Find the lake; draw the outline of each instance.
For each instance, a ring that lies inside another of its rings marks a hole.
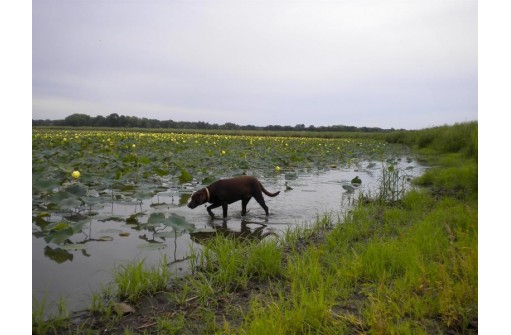
[[[284,169],[278,173],[254,170],[249,172],[260,179],[265,188],[271,192],[282,191],[276,198],[264,196],[271,215],[266,217],[264,211],[253,198],[249,203],[247,216],[241,219],[241,201],[230,205],[227,220],[222,220],[222,207],[212,210],[218,217],[212,220],[203,205],[192,210],[186,206],[191,194],[204,186],[195,182],[177,183],[170,179],[164,179],[162,191],[150,197],[136,201],[117,195],[115,189],[104,189],[101,194],[92,192],[91,198],[102,198],[111,193],[111,201],[90,201],[87,210],[64,214],[57,211],[42,215],[43,220],[35,220],[33,224],[32,249],[32,283],[33,297],[39,300],[46,299],[49,313],[61,298],[65,300],[68,310],[75,311],[90,308],[92,294],[112,282],[114,267],[136,260],[144,259],[147,265],[156,265],[165,254],[173,272],[179,275],[189,272],[189,258],[191,248],[201,250],[201,241],[215,233],[260,239],[270,236],[280,236],[287,228],[311,223],[319,216],[327,214],[341,217],[352,205],[360,193],[373,194],[377,192],[382,169],[387,167],[381,162],[366,159],[324,169],[310,168],[298,168],[288,172]],[[423,173],[425,168],[415,160],[403,155],[392,159],[393,166],[412,178]],[[67,216],[67,220],[78,223],[81,231],[67,235],[57,234],[70,228],[64,223],[59,231],[58,223]],[[56,227],[50,240],[43,232],[49,222]],[[357,186],[350,181],[359,176],[361,184]]]

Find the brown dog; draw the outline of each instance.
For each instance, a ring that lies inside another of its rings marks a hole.
[[[270,193],[265,189],[257,178],[249,176],[241,176],[239,177],[219,180],[193,194],[189,203],[188,207],[192,209],[200,205],[207,203],[213,203],[206,208],[210,216],[214,218],[214,213],[210,210],[222,206],[224,219],[227,215],[228,205],[240,200],[242,201],[242,216],[246,215],[246,206],[253,196],[265,211],[266,215],[269,215],[268,208],[265,203],[262,192],[271,197],[277,196],[280,192]]]

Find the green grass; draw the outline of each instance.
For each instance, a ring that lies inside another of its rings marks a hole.
[[[332,222],[323,226],[335,226],[327,235],[324,243],[310,245],[305,250],[295,251],[288,257],[288,267],[285,273],[286,287],[267,294],[271,298],[256,297],[239,333],[248,334],[340,334],[344,333],[397,334],[435,334],[449,331],[457,333],[478,333],[472,324],[478,316],[477,185],[477,156],[472,150],[477,147],[477,123],[474,134],[467,136],[466,131],[475,125],[455,126],[443,134],[437,130],[427,131],[417,137],[420,146],[437,153],[436,165],[415,183],[429,188],[410,191],[399,200],[362,202],[340,222]],[[456,136],[466,136],[460,140],[473,148],[457,147]],[[290,241],[300,241],[294,235]],[[440,142],[447,139],[447,143],[441,145]]]
[[[143,260],[135,261],[134,262],[119,266],[114,273],[114,280],[117,286],[117,293],[120,299],[135,302],[143,295],[152,295],[160,291],[167,289],[170,281],[171,274],[169,268],[168,270],[166,255],[160,261],[158,266],[147,269],[146,268]]]
[[[327,234],[325,243],[310,246],[300,252],[296,251],[289,256],[285,273],[286,288],[255,299],[243,325],[241,333],[256,334],[264,333],[264,329],[270,329],[273,334],[324,334],[362,331],[375,334],[434,333],[450,330],[464,332],[477,316],[477,209],[453,198],[446,198],[436,203],[425,191],[414,191],[405,196],[401,205],[390,207],[380,204],[365,205],[355,209],[349,217]],[[347,301],[356,306],[353,310],[345,308]]]
[[[202,255],[198,267],[208,274],[207,280],[212,282],[212,285],[218,286],[227,291],[231,291],[241,288],[245,288],[250,280],[254,278],[277,278],[282,274],[283,270],[282,264],[283,258],[283,254],[282,249],[277,246],[277,242],[273,240],[269,241],[264,240],[260,242],[245,240],[237,240],[232,238],[219,235],[208,243]],[[203,282],[206,278],[202,278]]]
[[[183,314],[179,314],[173,318],[161,317],[156,320],[157,326],[156,324],[156,329],[157,333],[162,334],[174,335],[175,334],[180,334],[180,333],[184,327],[185,322]]]
[[[476,161],[470,160],[458,159],[456,164],[451,157],[447,157],[444,162],[440,162],[444,167],[441,169],[434,169],[427,171],[420,177],[415,180],[415,184],[421,186],[430,187],[434,193],[463,198],[468,196],[477,198],[478,190],[478,166]]]
[[[432,153],[436,155],[450,153],[463,153],[465,156],[477,159],[478,145],[478,121],[472,121],[474,122],[459,123],[449,126],[443,126],[430,128],[414,131],[401,131],[378,135],[391,143],[400,143],[416,149],[423,153]]]
[[[56,312],[50,313],[47,310],[52,307],[47,304],[45,295],[41,300],[33,298],[32,305],[32,328],[33,334],[49,334],[58,333],[59,330],[69,327],[70,315],[64,298],[61,298],[56,305]]]

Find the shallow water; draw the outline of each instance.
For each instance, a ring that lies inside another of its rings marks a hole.
[[[282,191],[279,195],[273,198],[265,196],[265,200],[270,212],[269,217],[253,198],[248,204],[246,217],[241,218],[241,201],[229,206],[228,218],[223,221],[221,207],[213,210],[218,219],[211,220],[204,205],[190,210],[186,205],[190,193],[204,186],[191,184],[173,192],[166,192],[137,204],[112,203],[100,209],[95,210],[96,214],[84,231],[71,238],[79,250],[68,249],[52,243],[48,243],[35,232],[32,238],[32,276],[33,296],[40,301],[45,298],[49,305],[47,309],[49,313],[56,302],[64,298],[68,310],[74,311],[90,307],[92,293],[97,292],[113,280],[112,272],[115,267],[137,259],[145,259],[147,265],[156,265],[164,254],[175,273],[186,273],[191,248],[200,249],[200,238],[208,238],[214,231],[235,236],[250,236],[259,239],[269,235],[280,235],[289,227],[310,223],[327,212],[337,216],[348,210],[359,192],[372,193],[376,191],[382,167],[381,163],[363,162],[357,165],[334,168],[322,171],[299,171],[275,173],[267,176],[257,175],[269,192]],[[136,225],[126,223],[126,217],[138,213],[146,213],[137,218],[145,223],[150,213],[163,213],[167,216],[173,214],[178,215],[195,228],[195,233],[183,232],[175,234],[170,226],[164,229],[142,229]],[[396,165],[411,177],[420,175],[425,170],[417,162],[403,157]],[[346,191],[343,186],[349,187],[357,175],[363,182],[351,192]],[[124,218],[118,221],[111,218]]]

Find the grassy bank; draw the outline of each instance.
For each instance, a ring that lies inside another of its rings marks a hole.
[[[477,333],[478,289],[477,122],[405,133],[385,140],[409,145],[433,167],[414,182],[418,187],[398,199],[389,200],[380,194],[360,198],[355,208],[343,217],[325,215],[309,226],[290,230],[280,239],[268,239],[259,243],[219,237],[209,242],[204,252],[191,258],[194,273],[186,277],[169,279],[169,274],[161,264],[156,268],[146,269],[141,262],[117,270],[115,286],[95,296],[89,313],[78,320],[63,316],[43,323],[38,314],[33,315],[34,333],[181,334],[400,334]]]

